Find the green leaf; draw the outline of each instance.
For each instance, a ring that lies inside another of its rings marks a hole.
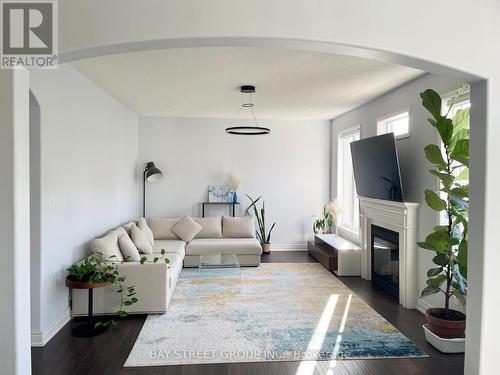
[[[425,288],[424,288],[421,294],[421,297],[425,297],[426,296],[435,294],[441,291],[442,290],[438,287],[433,287],[429,286]]]
[[[443,271],[443,267],[439,267],[437,268],[433,268],[428,270],[427,273],[427,277],[433,277],[438,275],[442,273]]]
[[[160,251],[161,255],[165,255],[166,251],[165,249],[161,249],[161,253]]]
[[[436,145],[430,144],[424,148],[425,154],[426,157],[428,161],[442,169],[446,169],[447,165],[444,159],[440,148]]]
[[[425,242],[417,242],[417,246],[423,249],[434,251],[436,251],[436,249],[431,245]]]
[[[125,310],[122,310],[118,311],[118,316],[122,318],[126,317],[127,315],[128,317],[128,312],[124,311]]]
[[[430,234],[426,237],[425,242],[429,244],[431,246],[438,252],[444,253],[448,250],[448,246],[450,237],[446,231],[437,231]]]
[[[457,261],[458,263],[459,271],[462,276],[466,281],[467,279],[467,261],[468,245],[468,241],[464,239],[460,243],[458,249]]]
[[[430,169],[429,172],[434,175],[438,177],[443,185],[449,188],[453,183],[455,179],[455,176],[452,175],[447,173],[443,173],[435,170]]]
[[[422,100],[422,104],[433,116],[436,119],[441,116],[441,111],[442,99],[439,94],[435,91],[431,89],[428,89],[423,92],[419,94]]]
[[[158,257],[154,257],[153,262],[156,263],[158,262],[159,258]]]
[[[448,265],[448,259],[446,255],[442,253],[437,253],[437,254],[432,260],[434,264],[444,267]]]
[[[461,199],[466,198],[468,198],[469,192],[467,186],[462,186],[464,187],[458,187],[454,188],[450,191],[451,195]]]
[[[441,116],[435,121],[435,126],[437,129],[442,141],[445,146],[449,146],[453,133],[453,125],[452,120],[447,118],[443,116]]]
[[[455,133],[464,129],[469,129],[470,127],[470,108],[465,108],[467,109],[462,109],[457,111],[454,116],[452,120],[454,128]]]
[[[147,258],[146,257],[142,257],[140,260],[140,264],[143,265],[147,260]]]
[[[469,140],[467,139],[458,139],[452,151],[451,152],[451,157],[456,158],[456,157],[469,158]]]
[[[430,278],[426,281],[427,285],[431,287],[439,287],[443,284],[446,279],[446,275],[442,273],[436,276],[437,277]]]
[[[457,181],[466,180],[468,181],[469,179],[469,170],[468,168],[464,168],[462,172],[460,172],[460,173],[456,178]]]
[[[446,202],[438,196],[438,194],[433,191],[429,189],[425,189],[425,199],[427,204],[434,210],[439,212],[445,210],[447,206]]]

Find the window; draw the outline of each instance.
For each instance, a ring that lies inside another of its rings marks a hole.
[[[456,98],[454,102],[452,101],[456,94],[456,91],[442,97],[442,115],[448,114],[447,118],[453,118],[458,111],[465,109],[470,108],[471,105],[470,100],[470,91],[466,91],[461,95]],[[455,175],[456,181],[462,184],[467,184],[469,180],[468,171],[467,167],[462,167],[454,170],[453,174]],[[439,216],[439,221],[440,225],[447,224],[448,220],[445,212],[441,212]],[[440,146],[444,152],[444,145],[440,140]]]
[[[360,127],[358,126],[341,132],[338,136],[338,152],[337,189],[338,199],[340,210],[340,227],[356,233],[359,231],[359,204],[356,195],[352,160],[350,147],[350,143],[360,139]]]
[[[407,110],[398,114],[379,120],[377,123],[377,134],[380,135],[390,133],[394,133],[395,138],[403,138],[409,136],[409,111]]]

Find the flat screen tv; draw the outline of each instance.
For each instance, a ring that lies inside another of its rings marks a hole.
[[[399,164],[395,140],[393,133],[382,135],[363,139],[350,143],[353,163],[353,169],[358,196],[403,202],[403,194]]]

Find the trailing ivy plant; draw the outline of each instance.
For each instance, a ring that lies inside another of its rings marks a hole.
[[[117,260],[115,255],[106,259],[101,252],[86,258],[82,261],[73,265],[67,269],[70,278],[77,281],[91,283],[110,282],[115,286],[117,291],[120,295],[120,305],[114,318],[107,322],[99,321],[95,323],[95,327],[103,326],[116,325],[119,323],[119,318],[124,318],[129,315],[125,308],[139,302],[136,293],[135,286],[126,284],[126,276],[120,273],[120,265],[123,263]],[[161,260],[168,264],[169,262],[165,255],[166,251],[161,248],[161,253],[153,259],[153,264]],[[143,256],[140,260],[141,265],[147,262],[147,258]],[[128,261],[127,257],[124,261]]]
[[[458,110],[453,117],[449,119],[450,111],[457,98],[462,95],[468,87],[464,86],[457,91],[446,114],[442,115],[442,99],[438,93],[430,89],[426,90],[420,94],[423,106],[429,111],[432,117],[427,120],[436,129],[443,145],[431,144],[425,147],[425,157],[434,167],[428,171],[440,180],[440,190],[425,189],[425,200],[428,206],[446,218],[446,224],[436,226],[423,242],[416,243],[420,248],[436,252],[433,261],[436,266],[427,271],[427,286],[422,292],[422,297],[438,293],[444,293],[444,306],[447,314],[450,315],[449,303],[452,296],[456,297],[460,303],[465,305],[467,292],[467,269],[469,190],[468,179],[469,157],[469,127],[470,109],[464,109]]]

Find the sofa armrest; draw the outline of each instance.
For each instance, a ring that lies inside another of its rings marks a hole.
[[[119,271],[126,279],[124,286],[134,286],[136,291],[136,297],[138,302],[124,308],[130,313],[163,313],[167,310],[168,304],[167,298],[169,290],[168,279],[169,269],[169,265],[161,261],[156,262],[158,263],[146,262],[143,265],[138,262],[125,262],[119,265]],[[115,285],[112,285],[107,287],[94,290],[94,314],[112,314],[117,312],[120,306],[120,296]],[[73,315],[87,315],[88,295],[86,290],[73,290],[72,307],[72,311]]]

